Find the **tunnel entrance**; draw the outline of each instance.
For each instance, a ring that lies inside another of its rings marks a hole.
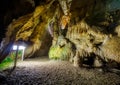
[[[25,60],[26,58],[36,58],[37,57],[47,56],[48,59],[48,54],[50,47],[52,45],[52,38],[51,35],[47,32],[45,34],[42,40],[40,41],[41,42],[41,45],[39,49],[34,52],[33,55],[32,54],[30,54],[31,56],[26,56],[27,53],[27,47],[25,51],[25,56],[24,57],[25,57]],[[34,51],[34,48],[31,48],[32,51]],[[35,47],[37,47],[36,45]],[[29,47],[28,48],[29,49]],[[28,51],[29,51],[29,50]],[[29,53],[29,52],[28,53]]]

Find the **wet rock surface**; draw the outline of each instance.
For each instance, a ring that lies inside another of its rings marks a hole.
[[[14,70],[10,76],[6,76],[6,79],[5,79],[1,81],[0,79],[0,85],[119,85],[120,83],[120,75],[114,73],[106,72],[101,72],[97,69],[96,69],[78,68],[73,66],[72,64],[66,61],[51,61],[43,59],[38,59],[32,59],[18,62],[18,65],[16,69]],[[3,72],[6,73],[7,71],[7,70]]]

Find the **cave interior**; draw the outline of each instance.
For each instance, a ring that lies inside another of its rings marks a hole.
[[[4,62],[9,61],[14,62],[14,66],[13,70],[16,66],[17,60],[22,58],[22,62],[29,60],[29,59],[40,58],[49,58],[49,60],[61,61],[67,61],[71,63],[75,67],[82,68],[80,67],[91,68],[102,68],[103,71],[113,71],[113,69],[117,69],[115,70],[120,73],[120,47],[119,49],[120,43],[120,0],[1,0],[0,3],[0,13],[1,11],[0,18],[0,63],[4,68]],[[16,46],[15,50],[13,47]]]

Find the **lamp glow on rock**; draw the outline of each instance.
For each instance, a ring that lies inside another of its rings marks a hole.
[[[18,50],[22,50],[22,62],[24,59],[24,52],[26,47],[24,46],[20,46],[18,47],[17,45],[13,45],[13,50],[17,50],[17,46],[18,48]]]

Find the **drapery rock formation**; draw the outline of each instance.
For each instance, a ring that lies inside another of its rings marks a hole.
[[[49,57],[52,59],[70,60],[72,63],[73,61],[75,66],[83,66],[83,64],[86,64],[84,59],[87,59],[86,63],[90,61],[92,63],[87,63],[88,65],[93,66],[101,66],[107,63],[107,64],[112,62],[111,61],[118,63],[120,63],[120,51],[119,53],[120,47],[119,49],[120,41],[120,33],[119,35],[120,28],[119,24],[120,12],[119,7],[112,9],[112,7],[109,7],[110,4],[117,1],[113,1],[107,0],[106,1],[100,0],[90,0],[92,1],[84,0],[85,1],[77,0],[45,0],[44,3],[39,5],[35,7],[35,10],[31,13],[18,18],[17,20],[13,20],[7,29],[6,36],[3,40],[1,44],[0,58],[0,62],[8,55],[14,43],[24,42],[26,46],[25,55],[25,57],[33,57],[43,55],[45,55],[40,53],[43,52],[42,46],[46,48],[44,52],[46,54],[47,54],[49,49]],[[58,55],[55,53],[59,51]],[[100,62],[98,63],[94,62],[96,61]]]

